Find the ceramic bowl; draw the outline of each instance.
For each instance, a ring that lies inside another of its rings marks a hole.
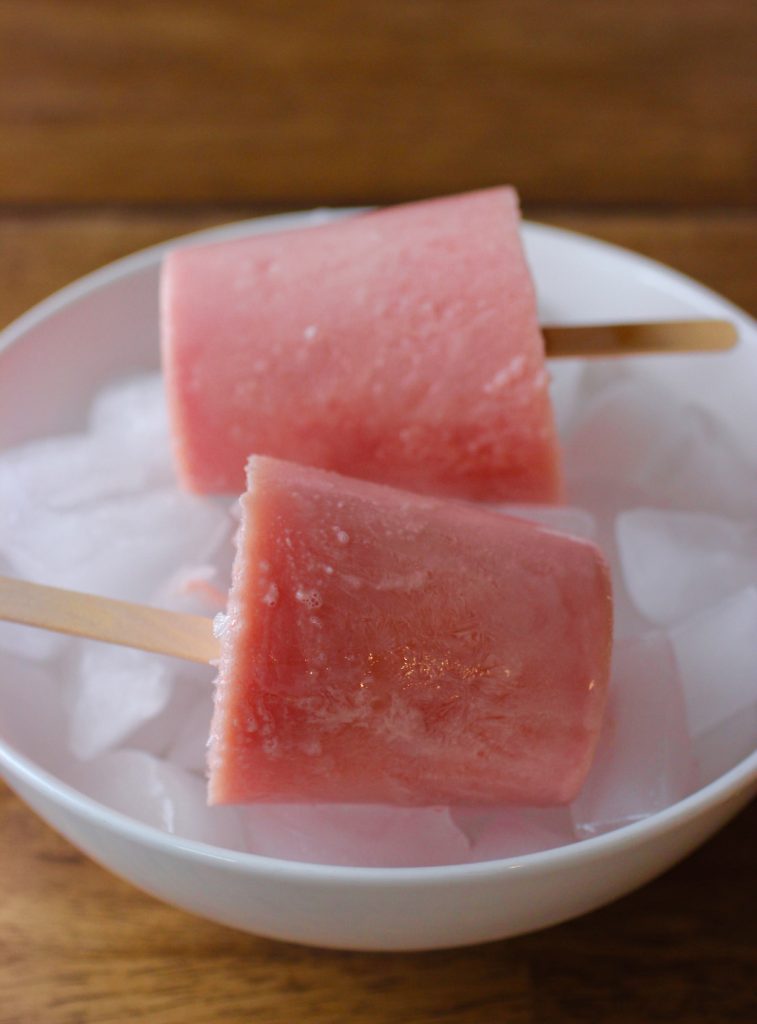
[[[757,752],[678,804],[637,823],[570,846],[515,858],[457,866],[393,869],[331,867],[280,860],[225,850],[163,833],[102,806],[38,766],[33,749],[16,749],[12,737],[0,743],[0,772],[20,797],[54,828],[99,863],[154,896],[212,920],[261,935],[326,947],[372,950],[418,950],[477,943],[539,929],[591,910],[627,893],[670,867],[710,836],[746,804],[757,788]],[[83,424],[83,412],[98,386],[121,375],[158,366],[158,272],[165,246],[157,246],[97,271],[41,303],[0,334],[0,447]],[[523,231],[545,321],[701,316],[725,316],[737,321],[744,343],[757,346],[757,326],[744,314],[698,284],[658,264],[618,248],[554,228],[530,224]],[[297,215],[218,228],[192,237],[215,240],[299,223]]]

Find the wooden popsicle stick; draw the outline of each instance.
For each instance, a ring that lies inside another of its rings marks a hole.
[[[658,354],[680,352],[712,352],[729,350],[737,343],[738,335],[735,325],[729,321],[713,319],[576,326],[543,326],[542,331],[545,341],[546,355],[551,358],[574,357],[606,357],[636,354]]]
[[[174,612],[0,576],[0,619],[16,623],[172,656],[206,664],[219,657],[219,642],[213,633],[213,620],[204,617]]]

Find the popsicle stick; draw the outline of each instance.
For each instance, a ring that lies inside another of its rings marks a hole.
[[[600,356],[604,357],[637,354],[655,354],[681,352],[712,352],[729,350],[737,343],[738,335],[735,325],[728,321],[713,319],[576,326],[543,326],[542,331],[545,341],[546,355],[551,358]]]
[[[53,631],[182,658],[206,664],[219,657],[219,643],[213,634],[213,622],[209,618],[179,613],[0,576],[0,619]]]

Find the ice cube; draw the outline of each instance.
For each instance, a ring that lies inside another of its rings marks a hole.
[[[194,664],[183,660],[166,658],[172,681],[171,693],[165,706],[155,715],[146,719],[128,738],[126,745],[130,748],[139,749],[166,759],[169,752],[177,741],[194,706],[199,699],[206,698],[213,693],[213,680],[217,671],[213,666]]]
[[[636,356],[631,360],[625,360],[640,386],[645,387],[650,383],[665,387],[678,404],[696,405],[717,423],[719,430],[725,432],[747,460],[757,469],[757,452],[753,441],[757,434],[757,403],[755,399],[755,382],[757,378],[757,346],[742,343],[730,352],[707,355],[702,354],[654,356]]]
[[[617,534],[624,579],[636,606],[651,621],[660,624],[670,624],[717,602],[727,595],[757,581],[757,526],[707,514],[679,512],[642,508],[623,513],[617,520]]]
[[[152,447],[162,439],[168,439],[169,429],[164,383],[162,373],[149,373],[120,380],[103,388],[94,399],[89,421],[92,432],[102,434],[116,439],[119,445],[127,445],[134,439],[138,439],[142,447]]]
[[[653,385],[645,389],[632,380],[621,379],[587,402],[578,422],[570,434],[565,447],[565,468],[569,480],[582,479],[612,481],[617,479],[626,483],[636,481],[650,458],[658,453],[660,444],[679,435],[679,421],[664,392]]]
[[[749,712],[757,700],[757,587],[748,587],[718,604],[687,619],[672,629],[670,635],[684,687],[687,716],[691,735],[696,738],[735,715]]]
[[[21,753],[55,774],[62,774],[73,761],[65,743],[65,731],[60,727],[65,718],[61,681],[51,669],[0,651],[0,737]]]
[[[584,787],[572,806],[573,818],[578,836],[588,837],[635,821],[659,811],[681,799],[693,789],[696,779],[696,768],[686,722],[684,699],[671,645],[665,633],[654,631],[616,645],[607,712],[595,759]]]
[[[233,849],[243,849],[243,837],[235,808],[209,808],[206,804],[205,786],[202,781],[179,767],[140,751],[123,750],[103,755],[94,761],[79,766],[72,774],[72,783],[85,794],[112,809],[153,827],[175,835]]]
[[[362,805],[250,805],[240,812],[250,852],[296,861],[347,866],[382,867],[407,867],[462,863],[470,859],[470,845],[460,828],[455,824],[447,808],[408,808]]]
[[[630,381],[634,375],[633,370],[635,359],[608,357],[593,357],[584,361],[584,370],[579,391],[576,397],[577,411],[580,415],[582,410],[601,397],[602,393],[611,389],[617,385]]]
[[[574,495],[585,482],[609,482],[636,491],[637,499],[633,503],[741,516],[753,515],[757,510],[757,473],[712,415],[693,405],[681,405],[670,392],[651,381],[643,384],[631,377],[613,385],[588,404],[583,417],[571,434],[565,448],[565,465],[569,494]]]
[[[230,518],[215,502],[180,494],[172,488],[158,491],[101,501],[76,509],[57,511],[37,507],[29,509],[11,525],[0,526],[0,550],[18,575],[31,580],[144,602],[165,580],[184,565],[211,557],[230,535]]]
[[[70,642],[62,635],[31,627],[5,622],[0,622],[0,651],[5,651],[35,660],[45,660],[54,656],[61,657]],[[0,557],[0,575],[8,577],[15,575],[7,561]]]
[[[42,630],[0,621],[0,650],[5,651],[35,660],[44,661],[56,656],[61,656],[67,642],[64,636]]]
[[[213,694],[212,687],[208,686],[207,691],[198,697],[187,711],[174,738],[167,751],[167,760],[204,778],[206,771],[206,751],[213,709]]]
[[[754,752],[757,747],[757,700],[727,719],[708,729],[694,739],[694,752],[699,770],[700,784],[705,785],[715,780],[733,768],[742,760]]]
[[[14,524],[29,514],[38,514],[43,510],[66,510],[95,501],[138,491],[146,485],[146,476],[141,464],[121,460],[118,448],[113,442],[106,444],[88,435],[71,435],[38,440],[15,448],[0,455],[0,531],[12,530]]]
[[[564,434],[572,427],[581,412],[581,406],[579,397],[585,368],[585,360],[577,359],[562,359],[551,361],[549,365],[550,393],[558,434]]]
[[[83,645],[81,657],[68,690],[67,700],[69,708],[69,740],[72,751],[78,758],[91,759],[121,744],[146,721],[156,716],[166,707],[172,692],[172,681],[168,660],[149,653],[109,645],[94,644]]]
[[[628,504],[638,502],[638,493],[627,488],[624,483],[586,481],[573,485],[569,498],[576,511],[586,516],[584,528],[577,519],[572,532],[592,541],[602,552],[609,566],[612,584],[614,608],[614,635],[618,638],[639,634],[648,630],[649,624],[639,613],[626,590],[615,540],[615,523],[618,513]],[[556,507],[554,513],[559,513],[562,507]]]
[[[483,861],[518,856],[571,844],[576,838],[570,809],[562,808],[499,808],[493,809],[451,808],[452,819],[462,830],[471,844],[471,861]]]
[[[173,483],[174,475],[171,455],[169,426],[162,374],[147,374],[118,382],[103,390],[94,401],[90,417],[90,428],[96,439],[108,447],[117,447],[120,459],[126,463],[141,466],[146,486],[165,486]]]
[[[685,406],[681,411],[681,436],[677,445],[670,445],[667,458],[661,458],[650,474],[648,488],[666,493],[671,505],[681,508],[737,517],[754,517],[757,513],[757,469],[743,455],[732,439],[722,428],[711,414],[692,406]]]

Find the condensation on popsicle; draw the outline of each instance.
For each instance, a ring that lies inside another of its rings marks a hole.
[[[561,495],[558,453],[533,287],[520,242],[517,195],[512,188],[498,188],[399,206],[317,227],[256,236],[212,245],[181,247],[167,255],[162,274],[162,348],[177,467],[182,486],[198,493],[239,492],[244,485],[244,465],[249,453],[267,454],[421,492],[483,500],[554,501]]]
[[[542,805],[569,802],[580,789],[593,756],[605,704],[611,648],[612,606],[608,569],[594,545],[462,503],[442,501],[269,458],[253,456],[249,463],[228,613],[222,629],[222,654],[209,752],[210,802],[286,801],[365,802],[410,805],[507,803]]]

